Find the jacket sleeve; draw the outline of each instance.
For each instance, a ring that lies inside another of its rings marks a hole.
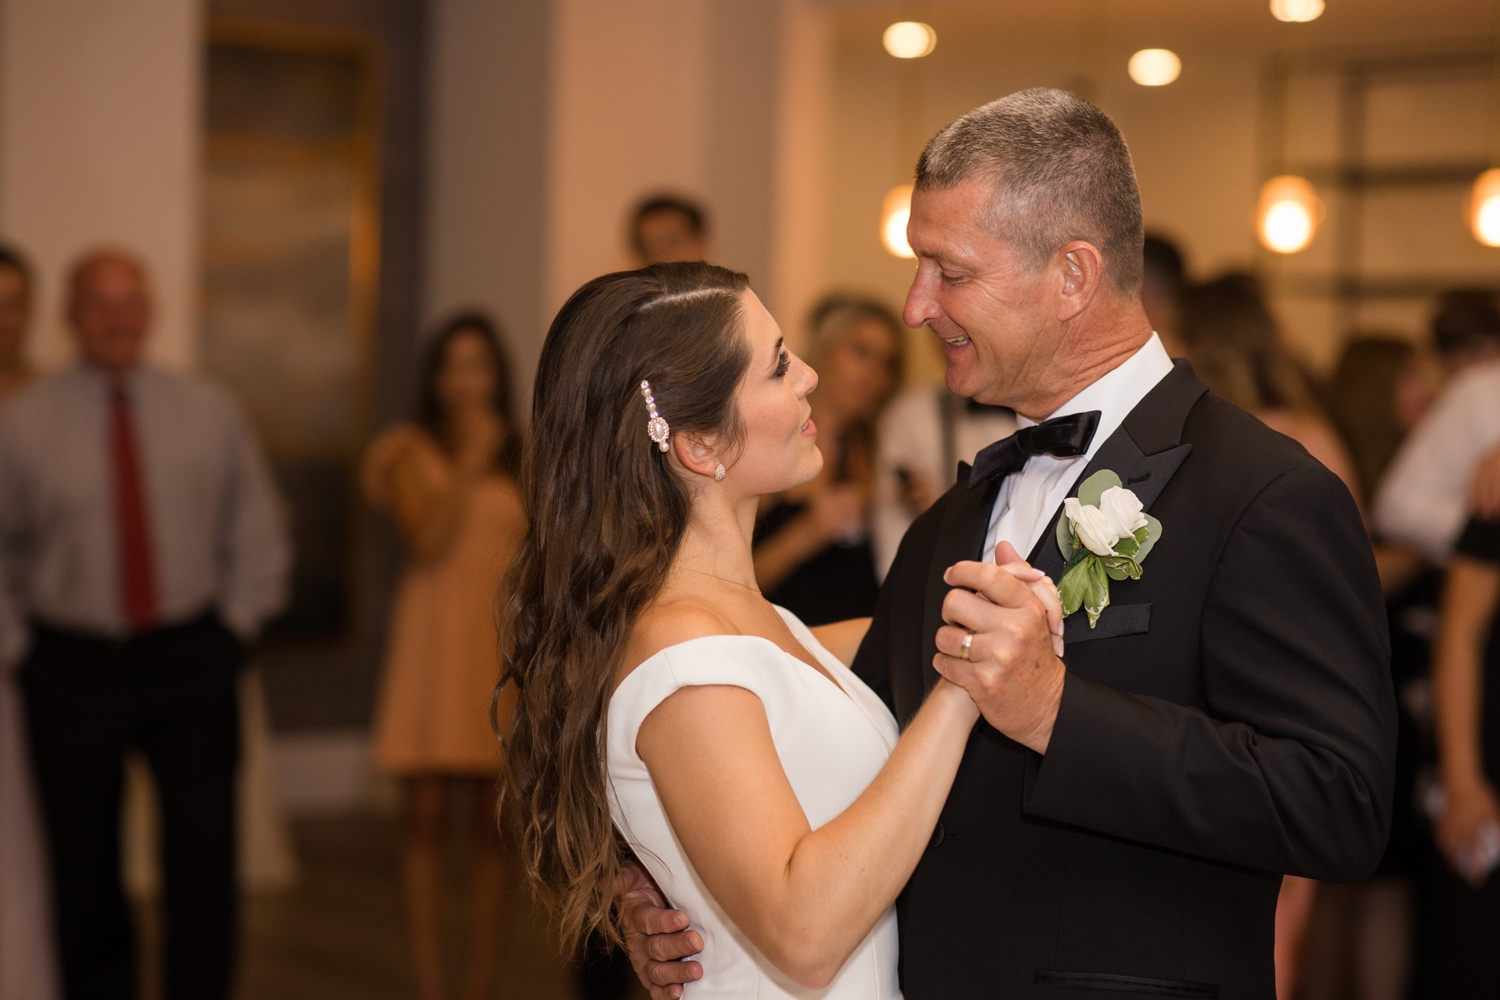
[[[1352,498],[1330,472],[1309,462],[1280,475],[1249,504],[1224,544],[1203,609],[1200,657],[1205,710],[1122,692],[1069,674],[1047,755],[1029,754],[1025,808],[1029,814],[1227,863],[1333,881],[1355,881],[1366,877],[1380,861],[1389,829],[1393,796],[1396,713],[1384,604],[1369,544]]]

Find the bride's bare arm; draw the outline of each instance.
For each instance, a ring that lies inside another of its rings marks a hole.
[[[647,766],[673,828],[707,888],[736,924],[781,971],[806,988],[825,987],[896,897],[923,854],[979,713],[964,690],[941,681],[906,731],[881,773],[850,807],[826,825],[812,831],[779,760],[761,701],[746,689],[726,686],[686,687],[666,699],[643,721],[636,747]]]

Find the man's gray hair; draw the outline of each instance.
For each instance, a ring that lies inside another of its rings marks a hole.
[[[943,190],[975,177],[993,183],[996,194],[990,205],[990,228],[1039,267],[1067,242],[1083,239],[1100,249],[1106,274],[1125,292],[1139,288],[1143,269],[1143,224],[1139,192],[1130,155],[1120,131],[1106,114],[1090,103],[1059,89],[1038,88],[1020,91],[973,110],[945,126],[927,144],[918,162],[915,185],[918,190]]]

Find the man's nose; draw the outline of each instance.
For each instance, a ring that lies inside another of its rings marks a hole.
[[[925,276],[919,267],[910,288],[903,309],[903,320],[907,326],[914,328],[922,326],[929,320],[938,317],[940,311],[930,289],[930,279]]]

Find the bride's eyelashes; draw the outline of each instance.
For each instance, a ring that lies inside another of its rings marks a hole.
[[[789,369],[790,359],[789,352],[784,349],[779,352],[776,366],[774,372],[773,377],[778,379],[783,377]]]

